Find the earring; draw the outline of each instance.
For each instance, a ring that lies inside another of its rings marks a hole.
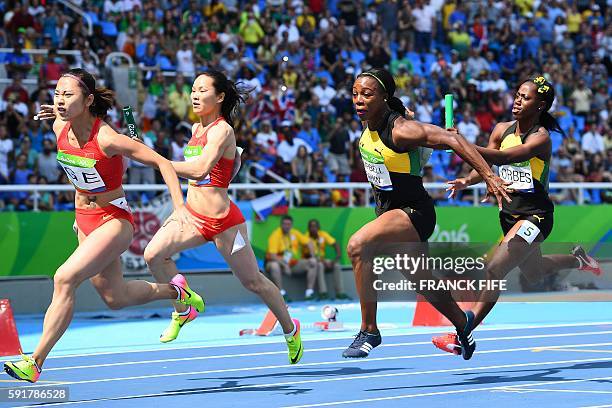
[[[383,100],[386,102],[389,100],[385,99]]]

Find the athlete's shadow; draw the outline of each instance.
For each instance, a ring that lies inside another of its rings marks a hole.
[[[567,370],[607,369],[612,368],[612,361],[594,362],[577,364],[570,366],[559,368],[552,368],[548,369],[544,368],[538,369],[538,368],[523,370],[512,370],[481,372],[477,374],[490,374],[488,375],[480,375],[476,377],[462,380],[457,382],[442,384],[438,383],[427,385],[420,385],[401,387],[393,387],[368,389],[365,391],[384,391],[406,389],[421,389],[458,386],[475,385],[510,384],[525,382],[548,382],[572,380],[557,374],[559,374]],[[473,376],[476,372],[467,372],[452,374],[456,376]],[[612,383],[610,380],[597,380],[597,382]],[[516,374],[525,374],[521,376]]]
[[[215,380],[252,379],[275,378],[280,377],[284,378],[291,377],[311,377],[315,378],[320,377],[332,377],[352,375],[364,375],[396,370],[406,370],[406,368],[381,368],[365,369],[358,367],[344,367],[336,369],[324,370],[311,370],[304,368],[296,367],[295,370],[259,375],[243,376],[239,375],[235,376],[211,377],[193,378],[187,379],[192,381],[205,380]]]
[[[210,387],[192,388],[171,390],[167,391],[170,395],[177,393],[180,395],[215,394],[237,392],[251,392],[255,391],[264,392],[281,392],[286,395],[295,395],[304,394],[312,391],[312,388],[294,388],[292,384],[286,385],[280,385],[260,386],[256,384],[245,385],[241,385],[239,381],[226,381],[222,384],[217,386]]]

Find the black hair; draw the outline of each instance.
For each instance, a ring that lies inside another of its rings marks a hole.
[[[292,221],[293,223],[293,218],[289,215],[283,215],[281,219],[281,223],[286,220]]]
[[[317,227],[321,228],[320,227],[320,223],[319,220],[315,219],[310,219],[308,222],[308,224],[309,228],[311,223],[315,223]]]
[[[404,118],[406,114],[406,109],[401,100],[394,96],[396,85],[392,75],[389,71],[381,68],[372,68],[372,69],[365,71],[358,75],[358,77],[366,76],[373,77],[377,82],[382,92],[387,94],[386,102],[390,109],[398,113]]]
[[[102,118],[106,116],[109,109],[114,105],[115,99],[114,94],[110,89],[103,87],[96,87],[96,82],[94,77],[88,72],[80,68],[74,68],[64,73],[63,76],[72,77],[76,79],[80,88],[86,97],[93,93],[94,99],[93,103],[89,106],[89,110],[92,115]]]
[[[522,84],[529,82],[535,84],[536,88],[536,95],[538,99],[545,102],[544,110],[540,113],[539,122],[543,127],[549,131],[555,131],[565,136],[565,132],[561,128],[557,121],[548,111],[551,107],[555,98],[555,91],[553,85],[541,75],[536,75],[520,83]]]
[[[232,80],[228,79],[224,73],[216,70],[208,70],[199,75],[206,75],[213,79],[213,85],[217,94],[221,93],[225,94],[221,107],[221,113],[226,122],[233,127],[234,125],[234,120],[238,113],[238,107],[240,103],[244,103],[248,96],[249,90],[243,89],[239,90],[237,87],[241,82],[234,83]]]

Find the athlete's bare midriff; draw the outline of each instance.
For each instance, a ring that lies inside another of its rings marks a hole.
[[[121,197],[125,197],[125,193],[122,187],[109,191],[95,194],[76,191],[75,196],[75,208],[82,209],[96,209],[107,206],[112,205],[110,202]]]
[[[196,212],[204,216],[214,218],[222,218],[228,214],[230,207],[230,200],[227,188],[213,187],[203,187],[189,186],[187,194],[187,204]]]

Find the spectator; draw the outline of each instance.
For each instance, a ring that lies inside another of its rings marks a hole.
[[[315,257],[309,255],[308,258],[300,256],[300,246],[307,246],[309,250],[308,254],[315,253],[312,243],[302,234],[298,230],[293,228],[293,221],[292,217],[286,215],[281,218],[281,226],[272,232],[268,239],[268,246],[266,256],[266,264],[265,268],[285,299],[289,301],[287,294],[283,286],[282,279],[283,274],[290,276],[306,273],[306,281],[305,300],[314,300],[314,289],[317,277],[317,261]]]
[[[31,140],[28,136],[22,137],[20,148],[16,150],[16,156],[22,155],[22,154],[26,156],[26,167],[31,170],[35,170],[35,167],[37,163],[38,152],[32,149],[32,144]]]
[[[170,145],[170,153],[171,161],[184,161],[185,159],[184,154],[184,150],[186,146],[185,140],[185,136],[182,132],[178,131],[173,134],[173,139]]]
[[[414,16],[415,38],[415,51],[419,53],[426,53],[430,51],[432,38],[435,36],[434,30],[435,26],[435,12],[433,8],[426,4],[424,0],[416,0],[412,13],[413,18]]]
[[[55,155],[55,142],[51,139],[44,139],[42,143],[43,147],[42,153],[37,156],[37,164],[36,166],[41,177],[43,177],[51,184],[57,184],[60,174],[60,172]]]
[[[29,184],[29,178],[33,171],[27,168],[27,156],[24,154],[16,156],[15,167],[12,171],[9,178],[12,184],[19,185],[25,185]],[[10,203],[14,209],[19,211],[23,210],[27,210],[26,201],[29,196],[28,192],[21,191],[11,193]]]
[[[281,132],[284,140],[278,145],[277,152],[282,159],[285,163],[291,163],[296,156],[301,145],[305,147],[309,154],[312,153],[311,147],[303,140],[299,138],[294,138],[293,130],[291,130],[291,122],[287,121],[283,121],[281,124]]]
[[[292,182],[296,182],[303,183],[307,182],[310,178],[312,171],[312,160],[308,153],[305,146],[300,146],[296,155],[291,162],[292,176]]]
[[[575,108],[575,114],[586,117],[586,115],[590,112],[592,95],[592,91],[586,87],[585,79],[579,78],[578,85],[571,94],[570,97],[574,102]]]
[[[351,140],[342,118],[338,118],[335,125],[330,138],[330,143],[328,157],[327,157],[329,168],[336,176],[336,181],[343,181],[344,177],[349,176],[351,171],[349,162],[349,158],[351,155]]]
[[[7,73],[10,78],[12,78],[18,75],[21,77],[25,77],[29,72],[32,69],[33,63],[31,56],[22,52],[22,46],[18,41],[14,46],[13,51],[6,54],[4,58],[4,62]]]
[[[257,48],[262,40],[265,36],[265,32],[257,20],[253,11],[248,11],[246,17],[242,22],[239,28],[239,32],[246,45],[255,48]]]
[[[581,146],[583,151],[590,155],[594,155],[598,153],[604,153],[604,139],[602,135],[598,132],[596,127],[594,124],[590,124],[588,131],[582,136],[582,141]]]
[[[322,77],[319,82],[320,83],[311,90],[318,97],[320,105],[326,106],[330,105],[332,100],[336,95],[337,91],[333,88],[328,85],[328,81],[326,77]]]
[[[313,247],[315,251],[314,255],[318,262],[318,274],[317,278],[319,291],[319,300],[325,300],[329,298],[327,284],[325,277],[325,272],[333,272],[335,295],[335,299],[342,300],[351,299],[345,294],[340,265],[341,252],[340,247],[336,239],[332,237],[329,233],[320,229],[320,222],[316,219],[311,219],[308,223],[308,231],[304,234],[309,240],[312,245],[303,247],[303,253],[305,257],[309,256],[309,248]],[[326,247],[334,247],[335,255],[333,259],[327,259],[326,254]]]
[[[276,147],[278,144],[278,138],[276,133],[272,130],[270,120],[265,120],[260,123],[260,130],[257,134],[255,138],[255,143],[260,148],[263,153],[268,154],[274,156],[276,153]]]
[[[356,120],[354,119],[350,121],[350,127],[348,131],[350,140],[351,145],[352,144],[361,137],[361,135],[362,131],[360,127],[360,123]]]
[[[28,91],[22,86],[22,79],[20,74],[14,74],[12,83],[7,87],[6,87],[3,93],[3,100],[8,101],[9,99],[23,103],[27,103],[29,100]]]
[[[426,164],[423,168],[423,173],[422,178],[424,183],[428,183],[445,182],[448,180],[447,179],[438,175],[434,174],[433,168],[430,164]],[[434,201],[442,200],[442,201],[446,200],[446,192],[442,189],[435,189],[430,192],[431,196]],[[465,193],[466,191],[462,192]]]
[[[195,65],[193,52],[190,46],[191,40],[189,36],[187,36],[182,39],[181,43],[181,47],[176,53],[177,68],[177,72],[182,74],[190,83],[195,75]]]
[[[10,177],[9,174],[9,164],[11,161],[12,156],[14,147],[13,140],[9,138],[6,126],[0,124],[0,174],[8,181]]]
[[[35,197],[37,200],[37,207],[39,211],[52,211],[55,207],[55,200],[53,192],[45,191],[39,192],[37,191],[32,193],[26,202],[26,206],[30,209],[35,208],[34,203]],[[47,179],[43,176],[40,177],[35,174],[31,174],[29,184],[48,185]]]
[[[471,46],[471,38],[465,29],[463,24],[459,22],[455,22],[453,26],[453,30],[447,34],[452,48],[457,52],[459,57],[463,58],[467,57],[469,50]]]
[[[129,167],[129,184],[155,184],[155,171],[153,168],[134,160],[130,160]],[[142,133],[142,141],[148,148],[154,149],[154,143],[149,134],[149,132]],[[144,194],[150,199],[154,196],[148,192]],[[137,195],[132,197],[137,200],[138,199]]]
[[[470,78],[477,78],[482,71],[489,71],[490,68],[488,62],[482,56],[478,50],[472,47],[469,54],[469,58],[467,60],[467,72]]]
[[[321,149],[321,138],[317,129],[312,127],[312,121],[310,115],[304,115],[301,130],[298,132],[297,137],[298,138],[305,141],[310,147],[310,152],[319,152]]]
[[[68,67],[65,63],[64,59],[58,55],[56,49],[51,49],[49,52],[45,63],[41,65],[39,73],[39,79],[41,83],[45,85],[49,88],[54,88],[63,72],[67,70]]]
[[[476,143],[476,140],[481,133],[478,125],[471,114],[470,110],[466,110],[463,112],[463,116],[460,122],[458,123],[457,128],[460,134],[464,136],[472,144]]]
[[[185,82],[182,74],[177,74],[175,82],[175,86],[171,86],[168,90],[168,105],[177,122],[188,119],[186,118],[191,108],[191,91],[189,87]]]

